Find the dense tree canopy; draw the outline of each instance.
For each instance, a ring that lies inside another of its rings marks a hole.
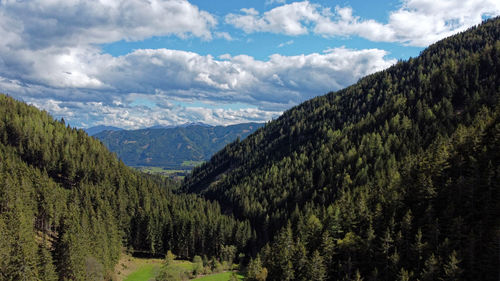
[[[219,201],[224,210],[230,211],[241,219],[249,219],[256,230],[258,238],[253,250],[260,251],[259,260],[268,271],[268,280],[447,280],[498,280],[500,264],[498,259],[500,219],[499,189],[500,175],[500,19],[496,18],[430,46],[417,57],[397,64],[386,70],[366,77],[346,89],[313,99],[289,110],[243,141],[236,141],[212,157],[211,161],[194,170],[184,183],[183,189]]]
[[[165,253],[169,250],[184,258],[191,258],[196,255],[222,256],[224,247],[232,245],[242,252],[253,234],[248,222],[240,222],[229,216],[222,215],[218,203],[207,201],[195,195],[175,195],[172,191],[177,185],[168,180],[139,173],[124,165],[97,140],[87,136],[85,132],[65,126],[64,121],[55,121],[46,113],[4,95],[0,95],[0,238],[0,280],[100,280],[109,275],[118,260],[122,247],[152,255]]]
[[[0,94],[0,280],[108,280],[123,248],[150,255],[169,253],[203,263],[207,256],[230,262],[241,252],[249,254],[248,280],[499,280],[500,181],[500,22],[498,18],[430,46],[418,57],[362,79],[351,87],[313,99],[291,109],[244,140],[231,143],[187,177],[181,187],[167,179],[142,174],[127,167],[95,139],[52,118],[47,113]]]

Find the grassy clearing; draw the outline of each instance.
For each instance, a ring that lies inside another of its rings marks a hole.
[[[177,267],[181,268],[186,271],[192,271],[193,269],[193,263],[189,261],[185,261],[175,260],[174,263],[174,265],[179,266]]]
[[[163,259],[152,259],[136,258],[126,254],[122,254],[121,258],[115,268],[115,275],[117,281],[146,281],[154,277],[154,276],[163,264]]]
[[[117,281],[148,281],[155,277],[158,273],[160,269],[163,265],[164,261],[163,259],[152,259],[136,258],[129,255],[123,254],[118,264],[115,269],[115,274]],[[175,270],[179,272],[191,272],[193,269],[193,263],[189,261],[175,260],[174,265]]]
[[[115,268],[115,276],[117,281],[148,281],[153,279],[157,275],[164,263],[164,259],[154,259],[136,258],[126,254],[122,254],[120,260]],[[193,271],[194,265],[192,262],[184,260],[174,260],[171,269],[176,272],[184,278],[192,277],[191,272]],[[224,272],[220,273],[211,274],[190,280],[213,281],[226,281],[230,279],[232,272]],[[237,274],[238,280],[243,280],[243,275]]]
[[[182,180],[185,176],[187,174],[190,172],[190,169],[172,169],[161,167],[157,167],[141,166],[139,167],[133,167],[136,169],[142,172],[150,174],[160,175],[165,177],[169,177],[175,179]]]
[[[127,276],[124,280],[125,281],[146,281],[151,279],[155,277],[159,268],[159,266],[151,264],[145,264],[138,268],[139,269]]]
[[[194,280],[201,281],[226,281],[230,279],[232,272],[225,272],[221,273],[204,276],[199,278],[192,279]],[[244,276],[239,274],[237,274],[237,276],[239,280],[243,280]]]

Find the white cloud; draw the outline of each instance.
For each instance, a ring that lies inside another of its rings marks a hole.
[[[319,20],[319,15],[317,11],[319,7],[319,5],[309,3],[307,0],[303,2],[296,2],[289,4],[279,6],[266,12],[261,16],[258,11],[252,8],[248,9],[241,9],[242,14],[228,14],[225,19],[226,23],[234,25],[235,27],[243,29],[246,33],[259,32],[264,32],[283,33],[289,35],[299,35],[308,33],[307,24]]]
[[[403,0],[400,8],[390,13],[387,23],[381,23],[371,19],[362,19],[354,15],[351,7],[335,7],[334,11],[329,7],[325,7],[305,1],[282,5],[260,14],[255,9],[242,9],[242,14],[230,14],[226,16],[225,22],[243,30],[247,33],[260,32],[282,33],[288,35],[301,35],[311,32],[324,36],[359,36],[372,41],[397,42],[414,46],[426,46],[440,39],[466,29],[482,21],[483,16],[495,16],[500,14],[500,2],[493,0]]]
[[[102,82],[98,76],[100,69],[104,67],[103,62],[111,61],[110,57],[102,54],[97,44],[109,43],[121,40],[140,40],[154,36],[174,35],[182,37],[194,36],[210,40],[213,36],[231,40],[230,34],[222,32],[211,32],[217,23],[215,17],[184,0],[153,0],[149,1],[133,0],[105,0],[97,1],[75,0],[35,0],[33,1],[0,1],[0,63],[0,77],[10,80],[18,80],[26,83],[56,88],[102,89],[113,87]]]
[[[289,41],[281,43],[276,47],[281,48],[285,46],[292,45],[294,42],[294,40],[289,40]]]
[[[233,41],[233,39],[229,33],[227,32],[215,32],[214,34],[216,38],[220,38],[224,39],[228,41]]]
[[[79,71],[80,76],[90,77],[99,83],[92,87],[92,82],[79,84],[69,81],[58,81],[47,78],[42,68],[34,68],[29,76],[23,76],[23,90],[18,89],[18,80],[4,78],[0,82],[0,91],[4,90],[57,113],[65,110],[77,112],[73,118],[80,119],[87,115],[87,107],[73,105],[78,104],[90,105],[108,119],[103,119],[109,126],[121,121],[122,126],[134,127],[147,124],[165,122],[169,123],[193,121],[201,121],[215,124],[251,120],[264,121],[284,110],[305,100],[332,90],[337,90],[355,82],[361,77],[390,66],[396,61],[386,59],[387,52],[378,49],[360,50],[353,50],[345,48],[335,48],[321,54],[317,53],[295,56],[272,55],[266,62],[244,55],[235,56],[225,55],[218,59],[208,55],[204,56],[190,52],[164,49],[154,50],[137,50],[127,55],[119,57],[92,53],[92,49],[86,49],[88,53],[68,52],[63,55],[57,54],[52,58],[34,58],[35,62],[47,62],[51,73],[63,73],[57,77],[71,76]],[[250,106],[239,110],[221,109],[195,109],[173,110],[171,106],[165,106],[165,101],[184,101],[194,100],[216,104],[242,103]],[[150,99],[160,107],[157,111],[147,107],[136,106],[131,103],[139,97]],[[59,107],[43,102],[51,99],[56,100]],[[173,113],[181,115],[175,118]],[[60,56],[67,56],[63,61]],[[160,114],[164,109],[166,113]],[[191,118],[188,114],[194,114]]]
[[[279,4],[283,4],[286,3],[286,0],[266,0],[265,3],[265,5]]]
[[[353,83],[362,76],[386,68],[395,61],[383,58],[388,54],[384,51],[375,49],[367,50],[354,50],[343,48],[335,48],[326,53],[295,56],[272,55],[268,61],[261,61],[245,55],[232,57],[225,55],[221,61],[209,56],[203,56],[189,52],[164,49],[156,50],[138,50],[126,56],[111,59],[107,68],[102,68],[99,77],[104,84],[113,86],[116,92],[135,92],[156,94],[158,89],[170,97],[181,98],[203,99],[215,101],[240,102],[264,107],[263,102],[278,102],[285,105],[298,103],[317,95],[341,88]]]
[[[109,43],[121,40],[134,41],[140,40],[154,36],[174,35],[181,36],[195,36],[207,39],[212,37],[211,29],[217,24],[216,19],[210,14],[197,8],[185,0],[153,0],[149,1],[133,0],[106,0],[96,1],[76,0],[72,1],[62,0],[35,0],[33,1],[4,1],[0,3],[0,14],[3,18],[0,22],[0,33],[3,39],[3,46],[8,44],[12,47],[35,49],[56,45],[61,46],[68,46]]]
[[[52,99],[48,99],[29,99],[27,102],[52,113],[54,117],[59,118],[64,117],[66,121],[79,127],[88,127],[91,125],[109,125],[129,129],[136,129],[158,125],[168,126],[196,122],[201,122],[212,125],[227,125],[248,122],[259,122],[275,118],[283,112],[276,111],[266,111],[255,108],[231,109],[213,108],[189,106],[171,105],[167,107],[152,107],[111,104],[106,104],[102,102],[87,102],[75,101],[65,102]]]
[[[214,57],[190,52],[165,49],[141,49],[119,57],[103,54],[98,44],[123,40],[138,40],[161,35],[194,36],[205,39],[216,38],[232,39],[229,34],[212,30],[217,22],[213,16],[184,0],[70,1],[0,1],[0,92],[4,92],[48,110],[57,117],[62,117],[76,125],[103,124],[132,128],[161,124],[165,125],[198,121],[214,124],[224,124],[248,121],[266,121],[292,106],[318,95],[350,85],[363,76],[388,67],[396,61],[385,58],[386,52],[378,49],[362,50],[338,48],[322,53],[294,56],[271,55],[268,60],[259,60],[247,55]],[[319,6],[305,2],[296,2],[261,15],[254,9],[242,10],[249,17],[256,17],[255,29],[261,25],[276,31],[283,30],[288,34],[301,34],[309,31],[304,26],[319,20],[322,15],[317,13]],[[240,109],[179,106],[178,101],[196,101],[219,105],[243,104],[249,107]],[[155,106],[133,102],[138,98],[151,101]]]
[[[35,65],[46,63],[46,69],[34,67],[32,72],[26,76],[19,74],[27,84],[36,85],[50,89],[59,88],[71,91],[103,92],[116,96],[138,93],[157,95],[159,91],[171,98],[181,99],[186,98],[212,101],[241,102],[263,107],[266,102],[273,102],[283,104],[283,108],[290,104],[295,104],[314,96],[347,86],[363,76],[385,68],[394,63],[394,60],[385,59],[386,52],[378,49],[354,50],[343,48],[335,48],[323,54],[314,53],[307,55],[291,56],[273,55],[266,61],[257,60],[252,57],[244,55],[235,56],[225,55],[217,59],[209,55],[203,56],[192,52],[164,49],[141,49],[120,57],[113,57],[96,53],[71,53],[53,55],[42,53],[43,58],[34,58]],[[77,83],[70,78],[76,74],[80,77],[92,77]],[[78,95],[71,95],[71,100],[79,99]],[[35,86],[34,96],[41,91]],[[81,99],[94,96],[90,95],[82,95]],[[50,73],[55,74],[52,78]]]

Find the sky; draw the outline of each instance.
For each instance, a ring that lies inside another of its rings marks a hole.
[[[308,99],[347,87],[366,75],[385,69],[398,61],[417,56],[424,48],[441,39],[478,24],[486,19],[500,15],[500,0],[405,0],[389,1],[334,0],[302,1],[274,0],[76,0],[0,0],[0,92],[41,108],[57,119],[63,118],[71,126],[84,128],[99,125],[115,126],[127,129],[134,129],[160,125],[168,126],[196,122],[214,125],[226,125],[247,122],[262,122],[277,118],[284,111]]]

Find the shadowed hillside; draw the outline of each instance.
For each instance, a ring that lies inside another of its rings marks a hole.
[[[500,224],[499,184],[500,180],[500,76],[500,19],[496,18],[432,45],[415,58],[397,64],[384,71],[365,77],[353,86],[311,100],[289,110],[243,141],[230,144],[193,172],[184,182],[183,189],[218,201],[224,209],[243,219],[249,219],[258,232],[258,242],[254,247],[261,253],[251,264],[255,270],[248,275],[256,281],[262,265],[269,271],[268,280],[498,280],[500,264],[498,259]]]

